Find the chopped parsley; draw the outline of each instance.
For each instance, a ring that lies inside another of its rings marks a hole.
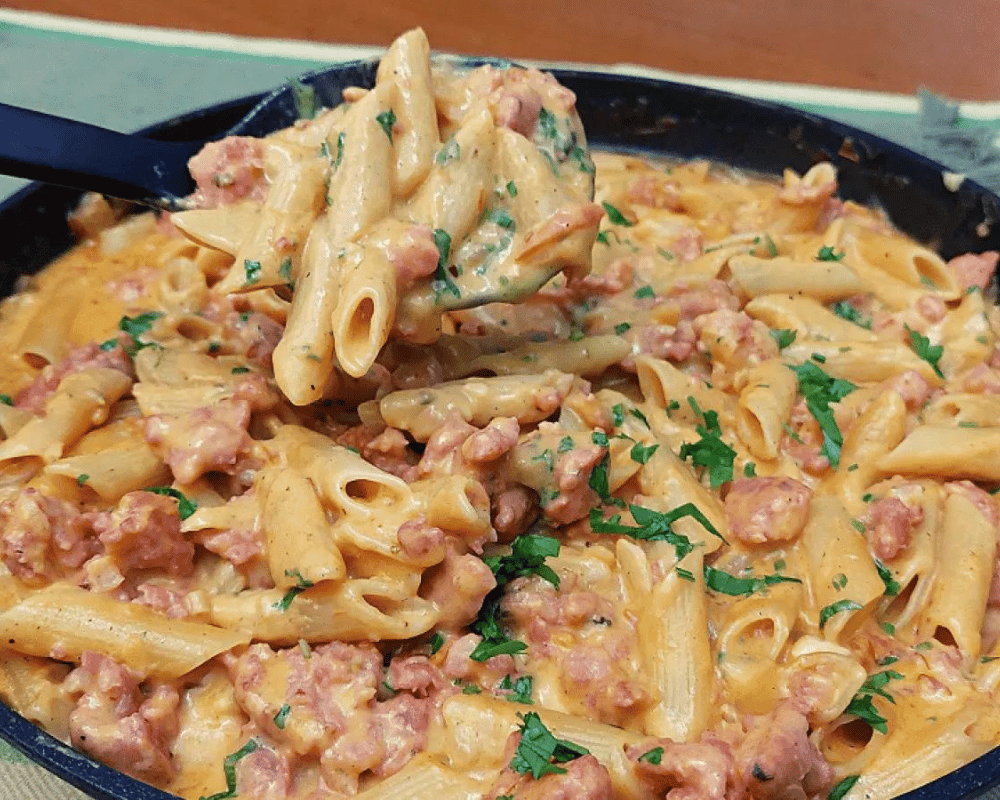
[[[287,718],[291,711],[291,705],[287,704],[282,705],[278,712],[273,716],[273,721],[276,727],[281,730],[284,729]]]
[[[640,421],[641,421],[648,430],[650,427],[648,420],[642,411],[636,408],[631,408],[628,413]]]
[[[231,369],[231,374],[237,375],[238,374],[245,374],[251,371],[249,367],[243,366],[236,366]]]
[[[902,679],[903,675],[895,670],[886,670],[881,672],[870,675],[862,685],[849,703],[844,713],[853,715],[867,723],[875,730],[883,734],[887,733],[887,720],[876,708],[873,701],[873,694],[886,699],[891,703],[895,703],[894,699],[884,688],[890,681]]]
[[[551,140],[556,140],[559,136],[556,117],[549,109],[544,107],[539,108],[538,125],[539,130],[544,137]]]
[[[634,292],[634,297],[637,299],[650,299],[655,298],[655,293],[652,287],[648,285],[641,287]]]
[[[85,473],[81,473],[76,477],[76,482],[79,487],[83,487],[90,478],[89,474]]]
[[[657,746],[639,756],[637,760],[654,765],[660,765],[664,751],[664,747],[660,746]]]
[[[612,416],[612,420],[615,427],[620,427],[624,424],[625,418],[625,412],[623,404],[618,403],[611,407]]]
[[[493,572],[499,586],[510,582],[517,578],[537,574],[558,588],[559,584],[558,575],[544,563],[547,557],[558,555],[560,550],[559,540],[553,537],[539,534],[522,534],[512,541],[510,553],[502,556],[488,556],[483,559]]]
[[[943,346],[939,345],[931,345],[929,339],[905,324],[904,328],[908,332],[911,346],[916,355],[923,360],[930,364],[937,376],[943,379],[945,377],[939,366],[939,362],[943,354]]]
[[[885,587],[885,595],[892,597],[897,596],[901,590],[900,584],[896,581],[890,569],[876,558],[874,561],[877,572]]]
[[[793,329],[771,329],[770,334],[774,339],[780,351],[793,344],[797,336],[797,331]]]
[[[590,753],[586,748],[566,740],[556,739],[543,723],[537,713],[529,712],[520,716],[522,723],[520,730],[521,736],[516,752],[509,765],[513,771],[523,774],[530,773],[536,780],[547,774],[562,774],[567,771],[556,764],[569,762]]]
[[[285,575],[296,579],[296,584],[290,588],[288,590],[278,603],[272,605],[273,607],[282,611],[287,611],[294,599],[305,590],[313,586],[313,582],[306,579],[296,570],[288,571],[286,569]]]
[[[853,383],[842,379],[834,379],[813,362],[806,362],[800,365],[789,365],[798,377],[798,388],[806,402],[807,408],[820,426],[823,436],[821,451],[835,469],[839,464],[843,437],[829,404],[840,401],[857,388]]]
[[[555,468],[555,458],[551,449],[547,448],[540,453],[531,458],[532,461],[540,461],[546,465],[549,472],[553,472]]]
[[[864,316],[849,302],[845,300],[841,300],[831,305],[830,310],[838,316],[863,328],[871,330],[872,325],[872,321]]]
[[[754,462],[748,462],[744,465],[743,472],[744,477],[749,478],[757,477],[756,472],[756,466]]]
[[[666,541],[675,547],[679,559],[691,552],[695,546],[686,536],[676,533],[673,529],[673,523],[688,516],[694,519],[712,534],[722,539],[721,535],[703,513],[692,503],[686,503],[668,512],[658,512],[642,506],[632,505],[627,506],[636,526],[622,524],[621,515],[617,514],[605,520],[600,509],[591,509],[589,516],[590,525],[593,532],[598,533],[626,535],[638,540],[657,541]]]
[[[767,255],[772,258],[777,257],[779,253],[777,246],[769,234],[765,234],[763,237],[763,242]],[[755,244],[759,243],[760,240],[755,240]]]
[[[150,331],[154,321],[163,315],[159,312],[146,312],[133,317],[123,316],[119,321],[118,328],[136,340],[142,335]]]
[[[339,168],[342,162],[344,153],[344,148],[346,137],[346,132],[342,131],[338,134],[336,154],[333,163],[334,169]]]
[[[819,613],[819,627],[822,629],[832,617],[845,611],[855,611],[859,610],[863,607],[855,601],[848,599],[843,599],[835,602],[822,608]]]
[[[387,137],[391,144],[393,141],[393,127],[397,121],[396,114],[392,108],[377,115],[376,120],[379,124]]]
[[[704,565],[704,575],[707,587],[717,593],[732,596],[746,596],[756,593],[769,586],[787,582],[802,583],[799,579],[778,574],[758,576],[739,577],[719,569],[706,565]]]
[[[615,206],[605,201],[602,205],[611,223],[625,227],[631,227],[635,224],[630,220]]]
[[[686,581],[691,583],[695,582],[695,578],[694,573],[687,569],[677,566],[676,565],[675,570],[678,577],[679,578]]]
[[[827,800],[841,800],[854,786],[858,781],[861,775],[849,775],[836,784],[828,793]]]
[[[515,230],[515,222],[506,210],[502,208],[492,208],[486,210],[482,217],[482,222],[491,222],[507,230]]]
[[[256,283],[259,281],[262,269],[261,261],[256,260],[244,259],[245,285],[251,285]]]
[[[561,439],[557,449],[557,453],[561,454],[569,451],[573,449],[575,445],[574,439],[570,436],[566,436]]]
[[[733,479],[736,452],[721,439],[722,432],[717,412],[713,410],[702,411],[693,397],[689,395],[688,402],[696,415],[702,417],[704,424],[696,424],[696,430],[701,438],[696,442],[683,444],[679,451],[680,458],[685,460],[690,457],[693,465],[707,469],[711,488],[715,489]]]
[[[430,654],[433,655],[440,651],[445,642],[445,636],[440,632],[436,632],[430,641]]]
[[[442,146],[435,156],[434,160],[437,165],[443,166],[460,157],[460,146],[454,137],[450,137]]]
[[[501,691],[509,693],[507,699],[512,702],[523,704],[533,704],[532,696],[533,686],[533,678],[529,675],[525,675],[518,678],[514,681],[511,680],[511,676],[508,674],[502,679],[497,688]]]
[[[558,555],[560,547],[559,541],[553,537],[537,534],[522,534],[512,542],[510,554],[486,557],[484,561],[494,574],[497,585],[486,597],[476,619],[469,627],[483,639],[469,656],[474,661],[485,661],[497,655],[520,653],[527,648],[526,643],[508,638],[501,625],[500,601],[505,585],[519,577],[536,575],[559,587],[559,576],[544,563],[547,557]]]
[[[14,404],[13,398],[8,394],[0,394],[0,403],[9,406],[13,406]]]
[[[631,324],[626,322],[618,323],[614,328],[614,330],[617,335],[621,335],[625,333],[631,329]]]
[[[644,445],[640,442],[636,442],[630,450],[630,456],[633,461],[642,465],[646,464],[651,456],[655,453],[659,446],[658,444]]]
[[[822,246],[819,250],[814,260],[825,262],[838,262],[843,260],[845,256],[844,251],[835,251],[833,247],[829,246]]]
[[[251,739],[236,751],[226,756],[223,763],[223,769],[227,787],[225,791],[217,793],[207,797],[203,796],[198,800],[225,800],[236,796],[236,765],[243,758],[258,749],[260,745],[256,739]]]
[[[198,507],[196,502],[190,499],[178,490],[169,486],[156,486],[147,488],[145,491],[174,498],[178,504],[178,513],[181,520],[184,520],[194,514]]]
[[[438,263],[434,275],[433,285],[438,298],[445,290],[457,297],[461,297],[460,291],[448,270],[447,265],[451,248],[451,237],[444,229],[436,228],[433,232],[433,238],[439,254]]]
[[[606,453],[601,462],[594,466],[588,481],[588,485],[598,496],[603,502],[613,502],[615,498],[611,497],[608,476],[608,468],[610,460],[609,455]]]
[[[292,278],[292,261],[291,257],[287,257],[281,261],[279,268],[279,276],[288,283],[290,283]]]
[[[509,180],[506,185],[506,189],[510,197],[516,197],[518,194],[518,190],[516,184],[514,180]]]
[[[596,169],[590,156],[584,148],[577,145],[571,148],[568,154],[570,159],[576,163],[580,171],[592,175],[596,175]]]

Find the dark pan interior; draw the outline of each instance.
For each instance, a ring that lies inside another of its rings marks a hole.
[[[592,146],[687,157],[706,157],[757,172],[779,174],[786,166],[802,172],[821,160],[831,161],[839,171],[840,197],[884,209],[897,227],[947,258],[968,251],[1000,250],[1000,198],[968,179],[954,192],[943,183],[944,167],[880,137],[792,108],[682,84],[597,73],[555,70],[556,78],[577,93],[579,111]],[[0,204],[0,293],[10,294],[18,276],[36,271],[74,243],[64,220],[80,193],[58,187],[33,185]],[[0,703],[0,735],[31,758],[99,800],[167,800],[172,797],[95,762],[48,736]],[[190,113],[143,131],[146,135],[163,140],[210,140],[231,132],[259,136],[289,124],[296,116],[295,93],[287,86],[257,106],[260,97],[249,97]],[[907,800],[973,800],[1000,782],[1000,749],[985,755],[965,767],[903,796]],[[308,74],[301,81],[315,89],[317,102],[334,106],[347,85],[372,85],[375,66],[370,62],[356,62]]]

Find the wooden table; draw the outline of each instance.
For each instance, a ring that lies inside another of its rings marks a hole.
[[[654,0],[647,2],[628,0],[455,0],[446,4],[429,0],[381,0],[348,3],[325,0],[267,0],[138,2],[127,0],[5,0],[9,7],[164,27],[346,43],[385,44],[406,28],[422,24],[436,49],[514,57],[599,62],[630,62],[686,72],[911,93],[923,87],[957,99],[1000,99],[1000,4],[995,0]]]

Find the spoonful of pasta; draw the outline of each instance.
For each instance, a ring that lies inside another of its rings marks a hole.
[[[175,226],[194,241],[232,255],[232,266],[213,290],[229,294],[271,290],[290,301],[285,329],[274,355],[276,381],[287,397],[298,406],[314,402],[343,381],[365,377],[389,336],[421,344],[440,336],[443,313],[498,302],[516,302],[532,295],[561,271],[570,278],[586,275],[603,210],[593,203],[594,172],[572,93],[539,70],[485,65],[472,69],[460,62],[432,61],[425,33],[417,28],[395,40],[378,66],[372,88],[347,87],[340,104],[260,138],[233,135],[205,146],[189,163],[198,188],[190,198],[195,208],[170,215]]]

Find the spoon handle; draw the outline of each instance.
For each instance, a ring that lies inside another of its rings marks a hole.
[[[192,191],[193,183],[187,169],[187,160],[198,150],[198,143],[161,141],[120,133],[89,124],[0,103],[0,173],[97,192],[162,208],[179,208],[182,204],[181,198]]]

